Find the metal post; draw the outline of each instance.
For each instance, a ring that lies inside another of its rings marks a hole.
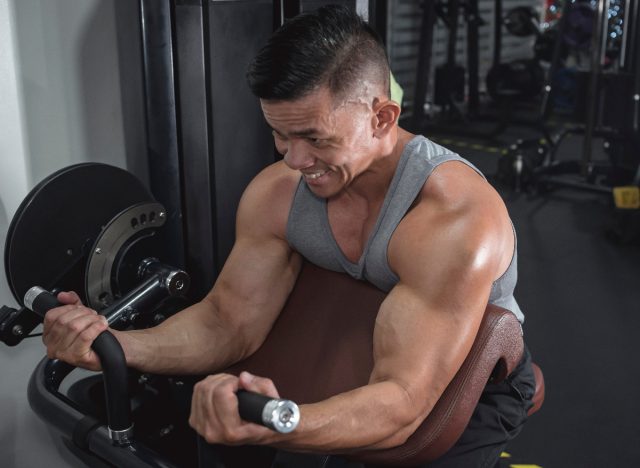
[[[182,193],[183,198],[186,268],[193,279],[192,290],[193,297],[201,297],[209,290],[215,279],[217,267],[219,263],[215,247],[218,243],[216,225],[217,216],[214,192],[215,169],[212,159],[208,157],[211,152],[213,134],[210,129],[210,119],[208,103],[209,91],[207,87],[206,34],[205,22],[206,0],[203,5],[202,0],[174,0],[176,56],[176,89],[179,105],[177,120],[180,137],[180,151],[183,163],[184,185]]]
[[[501,61],[502,33],[502,0],[496,0],[494,8],[494,39],[493,62],[493,66],[499,65]]]
[[[165,262],[184,268],[183,232],[181,198],[181,163],[178,151],[178,132],[176,122],[176,105],[174,83],[172,26],[171,7],[169,0],[140,0],[140,5],[145,96],[146,121],[150,188],[156,199],[167,209],[167,218],[163,232],[159,233],[167,247]]]
[[[582,151],[583,155],[581,167],[581,175],[586,178],[589,173],[592,160],[592,142],[599,109],[599,90],[602,67],[604,60],[608,14],[608,8],[609,0],[599,0],[594,21],[593,35],[591,45],[592,49],[591,60],[591,66],[587,96],[587,106],[585,126],[585,132]]]
[[[479,65],[478,61],[479,57],[479,28],[480,20],[478,10],[478,0],[467,0],[467,57],[468,79],[468,110],[471,115],[477,115],[479,106]]]
[[[566,2],[559,21],[557,38],[554,48],[551,64],[547,72],[546,80],[543,92],[542,103],[540,113],[543,121],[549,118],[553,109],[553,81],[557,70],[559,69],[561,60],[562,52],[564,45],[562,38],[564,35],[567,25],[567,18],[572,7],[572,2]]]
[[[436,0],[424,0],[422,5],[423,11],[421,24],[419,48],[417,72],[416,75],[416,88],[414,94],[412,113],[412,130],[419,133],[422,124],[422,120],[424,116],[424,108],[429,82],[429,76],[431,68],[432,47],[433,39],[433,30],[436,16],[435,9]]]

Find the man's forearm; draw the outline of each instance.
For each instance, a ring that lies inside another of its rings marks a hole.
[[[216,311],[211,302],[202,301],[174,315],[159,325],[153,328],[115,333],[123,347],[128,365],[141,371],[162,374],[203,374],[217,371],[242,358],[244,346],[235,333],[226,329],[224,324],[219,323],[216,319]]]
[[[336,396],[321,402],[301,406],[301,417],[300,424],[294,432],[284,435],[275,435],[271,445],[302,451],[337,453],[345,453],[357,450],[380,449],[400,445],[411,435],[427,414],[416,414],[416,407],[402,387],[392,382],[387,381],[368,385]]]

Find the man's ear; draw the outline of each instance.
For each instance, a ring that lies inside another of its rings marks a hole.
[[[399,104],[389,99],[385,98],[382,99],[375,97],[372,108],[374,113],[374,116],[372,120],[374,136],[378,138],[381,138],[385,136],[396,126],[401,110]]]

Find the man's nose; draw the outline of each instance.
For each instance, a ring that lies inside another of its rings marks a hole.
[[[302,141],[297,141],[289,140],[284,156],[285,164],[292,169],[299,170],[313,166],[315,159],[309,153]]]

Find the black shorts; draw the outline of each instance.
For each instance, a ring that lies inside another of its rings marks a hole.
[[[525,347],[523,356],[517,367],[503,382],[487,384],[467,427],[457,442],[443,457],[425,466],[431,468],[475,467],[482,468],[494,467],[497,463],[508,442],[518,435],[527,419],[527,413],[533,404],[532,399],[535,392],[535,377],[533,371],[530,351]]]

